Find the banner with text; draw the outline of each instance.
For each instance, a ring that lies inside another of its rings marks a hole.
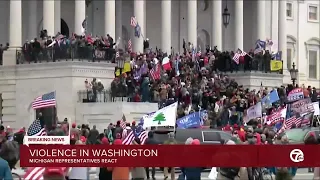
[[[288,102],[292,102],[302,99],[304,99],[303,89],[301,88],[296,88],[291,91],[289,93],[287,97]]]
[[[305,98],[307,99],[303,99],[296,102],[292,103],[291,108],[291,110],[295,113],[303,114],[311,112],[315,111],[314,110],[312,103],[310,98]]]
[[[245,120],[247,122],[248,122],[252,119],[260,117],[262,117],[262,107],[261,102],[258,102],[256,105],[252,106],[251,107],[247,109],[247,114]]]
[[[22,145],[20,148],[21,157],[20,162],[21,167],[39,167],[39,165],[46,167],[320,167],[320,156],[313,156],[320,151],[320,146],[316,145],[305,145],[259,146],[237,145],[183,145],[150,145],[140,146],[132,145],[128,146],[124,145],[98,145],[94,146],[50,145],[32,145],[28,146]]]

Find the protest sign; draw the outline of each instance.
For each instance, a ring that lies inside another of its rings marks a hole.
[[[302,114],[310,112],[314,112],[313,104],[312,103],[310,98],[305,98],[307,99],[304,99],[297,101],[293,103],[292,102],[291,109],[294,113],[297,113]]]
[[[292,102],[302,99],[304,99],[303,89],[301,88],[296,88],[291,91],[289,93],[287,97],[288,102]]]
[[[102,50],[95,49],[94,54],[95,58],[102,59],[106,58],[105,57],[105,52],[106,51]]]
[[[262,117],[262,109],[261,102],[258,102],[256,105],[252,106],[251,107],[247,109],[247,115],[245,119],[246,122],[248,122],[252,119],[260,117]]]
[[[319,104],[319,102],[314,102],[313,104],[312,102],[314,109],[314,114],[315,116],[320,115]]]

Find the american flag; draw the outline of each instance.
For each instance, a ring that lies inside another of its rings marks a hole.
[[[291,129],[294,123],[296,126],[296,127],[300,127],[301,123],[301,118],[297,118],[294,116],[290,118],[285,120],[286,129]]]
[[[25,175],[24,174],[24,179],[40,180],[43,179],[43,172],[45,171],[45,167],[32,167],[27,169]],[[45,136],[46,134],[45,128],[41,126],[40,120],[38,119],[37,118],[29,127],[27,133],[28,136]]]
[[[126,129],[126,122],[122,120],[120,122],[120,127],[124,129],[125,127]]]
[[[128,41],[128,51],[131,52],[132,52],[132,42],[130,38]]]
[[[29,127],[27,133],[28,136],[45,136],[46,134],[45,128],[43,127],[42,126],[39,119],[35,120]]]
[[[52,92],[45,94],[36,98],[32,103],[32,107],[33,109],[37,109],[41,108],[48,107],[56,106],[56,103],[55,92]]]
[[[160,64],[158,64],[150,70],[150,74],[153,80],[157,80],[161,78],[161,73]]]
[[[24,176],[24,179],[29,180],[29,179],[32,180],[42,180],[43,178],[43,174],[45,170],[46,167],[30,167],[32,168],[28,168]],[[71,168],[63,167],[62,169],[67,175],[70,172]]]
[[[130,21],[130,25],[133,27],[136,27],[137,25],[136,17],[131,17]]]
[[[243,51],[242,52],[239,48],[238,50],[239,51],[235,53],[233,59],[237,65],[238,63],[239,65],[239,58],[244,56],[248,54],[247,53]]]
[[[131,145],[133,140],[134,140],[136,136],[135,135],[133,131],[131,131],[122,142],[123,145]],[[145,143],[145,142],[148,137],[148,131],[144,131],[140,132],[137,136],[140,140],[141,141],[141,145]]]

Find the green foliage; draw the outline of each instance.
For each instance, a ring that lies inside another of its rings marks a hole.
[[[157,114],[153,121],[158,121],[158,124],[161,125],[161,121],[162,122],[166,121],[165,117],[163,113],[158,113],[160,114]]]

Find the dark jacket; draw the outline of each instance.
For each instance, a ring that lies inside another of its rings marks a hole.
[[[123,131],[123,128],[119,126],[118,126],[114,129],[113,134],[113,138],[116,139],[117,134],[118,134],[122,135]]]
[[[95,144],[97,140],[98,134],[99,136],[99,131],[95,129],[93,129],[89,131],[88,140],[91,144]]]
[[[99,175],[99,180],[112,180],[112,171],[107,170],[107,168],[103,167],[104,168],[100,168]]]
[[[203,169],[204,168],[193,167],[190,167],[186,168],[181,168],[182,173],[185,175],[186,180],[201,180],[201,173]]]
[[[13,179],[12,176],[10,168],[8,164],[8,162],[1,158],[0,159],[0,179],[2,180],[6,180]]]

